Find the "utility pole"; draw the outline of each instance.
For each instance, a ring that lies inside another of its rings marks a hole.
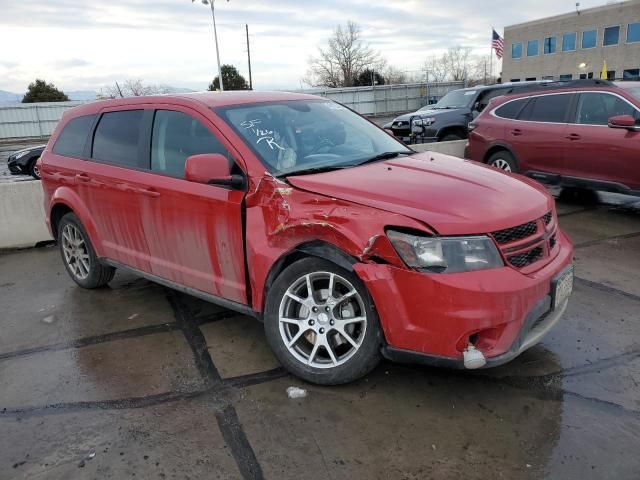
[[[249,89],[252,90],[252,76],[251,65],[250,50],[249,35],[248,28],[248,24],[245,24],[246,34],[246,39],[247,49],[248,59],[249,81]]]

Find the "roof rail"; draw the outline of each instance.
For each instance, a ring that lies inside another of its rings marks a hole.
[[[519,86],[515,82],[503,95],[517,94],[529,91],[534,91],[548,89],[558,89],[588,87],[618,87],[612,82],[607,80],[597,79],[581,79],[579,80],[552,80],[536,82],[536,83],[523,84]]]

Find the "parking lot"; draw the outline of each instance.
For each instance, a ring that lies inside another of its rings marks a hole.
[[[0,253],[0,385],[0,478],[275,478],[584,478],[637,478],[640,467],[640,329],[640,200],[610,195],[599,198],[566,196],[557,200],[561,223],[576,245],[576,283],[567,315],[543,342],[509,364],[492,370],[465,372],[383,363],[362,381],[339,387],[310,386],[284,373],[270,353],[259,322],[119,272],[108,288],[93,291],[81,290],[67,276],[55,246]],[[306,398],[289,399],[285,390],[291,385],[307,389]]]

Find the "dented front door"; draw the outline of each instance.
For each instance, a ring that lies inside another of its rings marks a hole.
[[[247,304],[244,259],[241,209],[244,193],[218,186],[195,183],[184,180],[184,162],[188,156],[203,153],[223,153],[233,162],[233,156],[214,132],[214,128],[205,117],[194,111],[180,107],[170,106],[165,109],[156,110],[151,131],[150,171],[147,175],[146,184],[156,194],[141,199],[142,218],[150,257],[151,273],[181,285],[240,303]]]

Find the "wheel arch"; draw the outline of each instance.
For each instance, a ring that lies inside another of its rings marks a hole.
[[[264,308],[265,303],[268,292],[277,277],[291,264],[300,259],[310,257],[317,257],[331,262],[349,271],[354,272],[353,265],[359,261],[359,260],[338,247],[328,242],[321,240],[313,240],[298,245],[282,255],[273,263],[265,280],[262,290],[261,308]]]
[[[445,136],[450,134],[459,135],[462,139],[466,139],[468,136],[468,131],[463,125],[459,125],[455,124],[457,125],[452,125],[446,126],[439,130],[437,137],[440,142]]]
[[[518,157],[509,146],[503,143],[497,143],[490,146],[485,153],[483,157],[483,163],[487,164],[491,156],[496,153],[500,151],[505,151],[512,155],[519,165]]]

